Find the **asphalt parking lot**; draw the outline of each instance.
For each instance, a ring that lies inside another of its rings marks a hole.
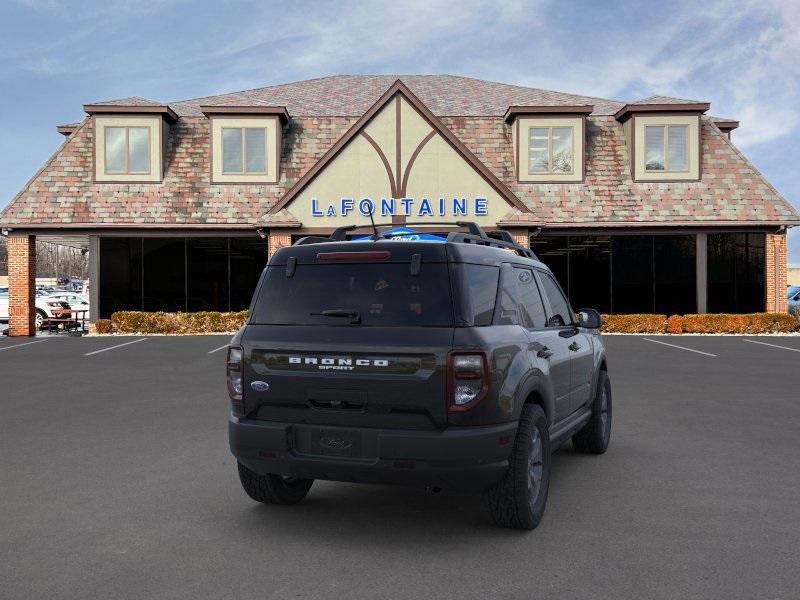
[[[601,457],[579,455],[566,448],[556,453],[548,510],[540,527],[529,534],[492,527],[478,498],[395,487],[316,482],[304,504],[294,507],[267,507],[251,502],[241,490],[227,445],[227,405],[223,369],[225,337],[0,338],[0,598],[171,598],[434,598],[797,599],[800,580],[800,337],[724,337],[606,336],[615,404],[615,420],[610,451]]]

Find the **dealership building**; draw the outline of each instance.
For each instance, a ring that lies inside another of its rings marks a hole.
[[[66,140],[1,213],[0,224],[8,238],[11,335],[32,335],[36,239],[86,248],[89,252],[92,316],[107,317],[117,310],[235,310],[246,308],[256,282],[271,253],[305,235],[327,233],[344,224],[368,225],[371,213],[378,224],[412,224],[415,229],[437,231],[459,221],[475,221],[490,231],[506,230],[552,268],[575,306],[592,306],[606,313],[665,313],[786,311],[786,228],[800,224],[800,216],[734,145],[737,120],[710,116],[708,102],[659,96],[626,102],[444,75],[345,75],[166,103],[136,97],[85,104],[86,117],[79,123],[58,126]]]

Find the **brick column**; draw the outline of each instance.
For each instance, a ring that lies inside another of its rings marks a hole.
[[[765,249],[765,310],[769,312],[787,312],[788,308],[786,292],[788,268],[787,263],[787,242],[785,233],[778,234],[766,234]]]
[[[530,238],[528,229],[523,229],[510,229],[508,230],[515,242],[519,245],[525,248],[530,248]]]
[[[290,230],[273,229],[269,231],[268,244],[268,256],[271,257],[279,248],[291,245],[291,234]]]
[[[35,236],[30,235],[12,234],[8,236],[9,308],[9,336],[30,336],[35,335],[35,287],[36,265]]]

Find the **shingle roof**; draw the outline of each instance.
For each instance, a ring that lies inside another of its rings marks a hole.
[[[144,98],[142,97],[135,96],[130,97],[87,103],[93,105],[124,106],[161,106],[163,103],[157,101]]]
[[[0,215],[0,222],[6,225],[87,226],[155,226],[252,227],[261,224],[295,224],[294,217],[285,211],[267,215],[286,193],[393,83],[396,76],[338,76],[174,103],[169,105],[183,117],[172,125],[166,152],[163,184],[98,184],[93,181],[93,119],[88,117]],[[551,226],[589,226],[703,224],[710,225],[800,223],[800,216],[713,124],[710,117],[702,117],[702,180],[679,183],[636,183],[631,180],[629,158],[622,125],[611,116],[623,106],[622,102],[532,89],[453,76],[403,76],[402,80],[485,166],[518,197],[530,212],[511,210],[500,221],[511,223],[545,223]],[[511,133],[502,116],[510,105],[545,105],[559,102],[573,104],[594,104],[595,112],[587,118],[586,181],[578,184],[519,184],[514,174]],[[211,185],[209,176],[210,144],[209,122],[199,111],[199,105],[249,103],[286,106],[293,118],[285,128],[278,184]],[[112,101],[123,105],[134,101],[158,104],[150,100],[129,98]]]
[[[480,80],[467,77],[450,75],[336,75],[321,78],[169,103],[170,107],[180,116],[201,116],[200,105],[218,105],[233,104],[242,105],[285,106],[291,115],[316,116],[361,116],[398,79],[408,86],[436,116],[502,116],[510,105],[573,105],[590,104],[594,106],[594,114],[613,114],[625,104],[616,100],[572,94]]]
[[[653,95],[649,97],[627,103],[632,105],[645,104],[704,104],[706,101],[683,99],[674,97],[658,95]]]

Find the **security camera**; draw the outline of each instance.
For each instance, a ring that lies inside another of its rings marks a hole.
[[[259,228],[256,230],[261,239],[266,239],[267,237],[267,233],[263,228]]]

